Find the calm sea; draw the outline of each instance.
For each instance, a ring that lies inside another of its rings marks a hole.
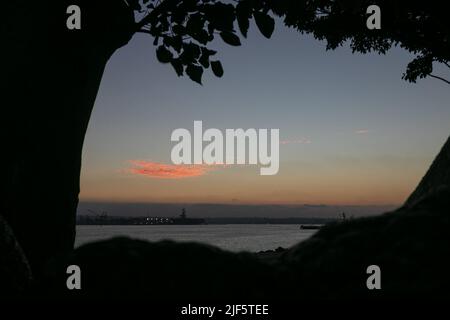
[[[231,251],[248,251],[255,252],[275,249],[279,247],[287,248],[310,237],[316,230],[301,230],[298,225],[272,225],[266,224],[250,225],[229,224],[231,225],[198,225],[192,226],[186,225],[162,226],[95,226],[89,225],[77,226],[76,247],[92,241],[107,239],[116,236],[127,236],[138,239],[142,239],[150,241],[156,241],[167,239],[178,241],[193,241],[207,243]]]

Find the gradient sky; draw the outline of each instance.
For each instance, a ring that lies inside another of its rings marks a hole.
[[[151,202],[186,203],[321,204],[339,205],[400,204],[411,193],[450,133],[450,91],[448,85],[434,79],[421,80],[416,85],[405,82],[400,78],[412,56],[400,49],[394,49],[385,56],[352,54],[348,47],[326,52],[325,44],[286,28],[279,23],[271,40],[264,39],[252,24],[248,39],[239,47],[230,47],[218,41],[213,44],[225,69],[225,76],[218,80],[207,70],[201,87],[186,77],[178,78],[170,65],[157,63],[151,37],[137,34],[128,45],[116,52],[107,65],[88,130],[84,150],[80,197],[82,201]],[[280,128],[280,139],[286,143],[280,145],[280,170],[276,176],[259,176],[259,166],[232,166],[204,170],[185,178],[153,177],[139,173],[139,165],[154,170],[170,164],[171,132],[177,128],[193,129],[193,120],[202,120],[204,128]]]

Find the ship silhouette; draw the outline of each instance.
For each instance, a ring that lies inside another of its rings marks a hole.
[[[174,218],[170,219],[172,223],[170,224],[179,225],[195,225],[206,224],[205,220],[201,218],[188,218],[186,214],[186,210],[187,209],[183,208],[179,218]]]

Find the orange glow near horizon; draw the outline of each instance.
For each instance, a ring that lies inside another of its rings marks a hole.
[[[273,176],[260,176],[257,166],[226,166],[227,170],[220,170],[225,165],[175,165],[149,161],[135,160],[126,162],[133,167],[123,170],[86,173],[82,182],[80,200],[85,201],[128,202],[145,203],[200,203],[245,204],[267,204],[294,205],[298,204],[329,205],[401,205],[414,189],[423,174],[418,170],[412,170],[402,163],[397,163],[407,169],[408,176],[397,170],[381,168],[366,171],[353,165],[340,166],[338,170],[317,164],[311,164],[302,168],[294,164],[284,166],[280,174]]]

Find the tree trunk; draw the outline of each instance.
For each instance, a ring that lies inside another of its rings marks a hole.
[[[83,141],[90,116],[106,63],[114,51],[128,42],[134,31],[134,16],[123,0],[79,1],[30,1],[13,1],[3,5],[2,11],[9,13],[7,19],[2,22],[2,40],[6,56],[2,59],[2,83],[4,103],[2,109],[2,133],[4,150],[2,162],[4,175],[1,180],[1,213],[9,223],[30,262],[33,272],[39,276],[46,261],[73,249],[75,234],[75,224]],[[81,9],[81,30],[68,30],[66,26],[67,6],[77,3]]]

